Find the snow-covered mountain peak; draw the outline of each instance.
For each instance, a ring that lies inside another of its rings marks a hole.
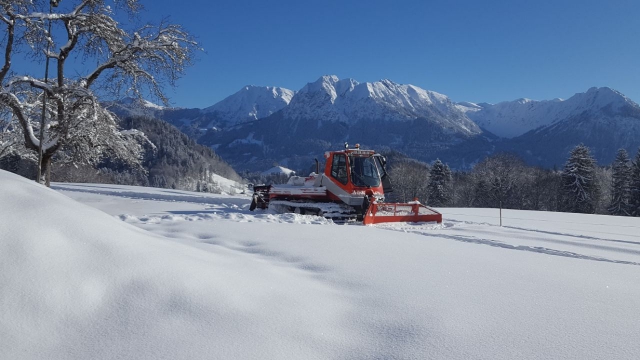
[[[353,124],[361,120],[409,121],[421,118],[430,120],[455,133],[473,134],[480,133],[480,129],[471,121],[444,95],[423,89],[416,86],[399,84],[387,79],[374,82],[360,83],[353,79],[340,79],[336,76],[332,75],[322,77],[313,83],[309,83],[295,95],[290,104],[284,110],[284,117],[294,119],[307,119],[322,122],[342,122],[348,124]]]
[[[333,75],[324,75],[314,82],[307,83],[299,92],[303,93],[307,93],[320,92],[320,91],[329,93],[335,89],[335,85],[341,80],[337,76]]]
[[[442,110],[446,110],[445,108],[458,110],[448,97],[439,93],[423,89],[414,85],[407,85],[399,84],[386,79],[377,82],[367,83],[370,95],[370,97],[379,103],[383,103],[394,108],[399,107],[404,107],[419,113],[423,111],[428,107],[434,106],[438,107]]]
[[[165,107],[154,103],[145,99],[136,98],[132,97],[126,97],[116,102],[120,105],[135,108],[135,107],[142,108],[146,108],[154,110],[161,110],[165,109]]]
[[[108,101],[103,103],[109,110],[119,115],[130,116],[148,116],[152,117],[166,110],[172,110],[177,108],[170,108],[158,105],[145,99],[130,97],[126,97],[116,101]]]
[[[336,75],[324,75],[317,80],[304,86],[299,92],[309,94],[308,96],[318,96],[322,97],[329,96],[331,103],[334,103],[339,96],[344,96],[347,92],[351,92],[359,83],[355,80],[349,78],[340,80]]]
[[[594,109],[601,109],[610,106],[615,110],[616,110],[625,105],[635,105],[634,102],[621,93],[608,87],[592,87],[585,93],[580,93],[576,94],[571,98],[566,101],[576,104],[577,106],[586,107]]]
[[[347,79],[341,80],[336,83],[335,82],[334,88],[335,86],[336,93],[338,96],[342,96],[348,93],[348,92],[352,92],[355,88],[355,87],[359,85],[359,82],[353,79],[349,78]]]
[[[295,93],[294,91],[279,87],[247,85],[237,92],[212,106],[204,109],[204,113],[217,113],[221,120],[230,124],[260,119],[266,117],[283,108],[289,104]]]

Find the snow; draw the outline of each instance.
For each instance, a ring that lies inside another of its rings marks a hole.
[[[54,184],[53,190],[0,170],[0,359],[84,359],[91,358],[152,359],[200,358],[267,359],[297,358],[310,359],[378,358],[393,359],[552,359],[636,359],[640,351],[638,313],[640,306],[640,221],[636,218],[503,210],[503,227],[499,227],[497,209],[442,209],[444,224],[381,224],[374,226],[338,225],[319,217],[248,210],[250,198],[137,187],[91,184]]]
[[[160,111],[165,110],[165,107],[154,103],[147,100],[142,100],[142,104],[143,106],[151,109]]]
[[[296,173],[295,172],[295,171],[282,166],[275,166],[271,168],[263,172],[262,171],[262,175],[278,175],[283,174],[289,176]]]
[[[262,146],[264,145],[263,141],[259,140],[258,140],[254,138],[255,134],[256,133],[252,132],[248,134],[246,138],[242,139],[236,139],[227,146],[232,147],[242,145],[248,145],[250,144]]]

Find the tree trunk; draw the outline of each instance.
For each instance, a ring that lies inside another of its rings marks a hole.
[[[41,168],[41,176],[40,183],[46,185],[44,186],[50,187],[51,170],[51,166],[52,158],[53,154],[45,153],[44,153],[42,157]]]

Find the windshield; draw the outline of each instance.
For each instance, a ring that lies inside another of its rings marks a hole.
[[[373,157],[350,157],[349,161],[350,167],[351,179],[354,186],[363,187],[376,187],[380,185],[380,177],[376,163]]]

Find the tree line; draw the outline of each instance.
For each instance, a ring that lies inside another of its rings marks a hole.
[[[394,192],[388,197],[393,201],[406,202],[416,197],[422,202],[435,207],[460,207],[501,208],[614,215],[623,216],[640,216],[640,150],[633,161],[624,149],[619,150],[613,164],[605,167],[598,166],[588,147],[581,144],[573,149],[562,169],[545,169],[528,166],[516,155],[505,153],[491,155],[475,165],[470,171],[451,171],[447,165],[438,160],[430,165],[405,158],[394,158],[389,170],[394,183]]]

